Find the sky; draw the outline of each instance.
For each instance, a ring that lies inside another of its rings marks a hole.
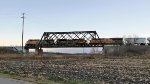
[[[140,37],[150,37],[150,0],[0,0],[0,46],[12,46],[21,45],[21,37],[22,23],[22,19],[19,17],[22,17],[22,13],[26,13],[25,16],[25,26],[24,43],[29,39],[40,39],[44,31],[45,32],[53,32],[74,31],[97,31],[99,37],[119,37],[131,35],[136,35]]]

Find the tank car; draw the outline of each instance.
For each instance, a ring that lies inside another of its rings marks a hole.
[[[125,40],[124,40],[126,45],[146,45],[147,43],[147,39],[145,38],[125,38]]]

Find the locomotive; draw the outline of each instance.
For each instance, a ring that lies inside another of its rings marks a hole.
[[[40,41],[39,39],[30,39],[26,42],[25,47],[25,49],[28,49],[28,47],[33,48],[33,49],[36,48],[36,47]]]
[[[26,43],[25,45],[25,49],[31,48],[34,49],[37,47],[40,42],[40,39],[29,39]],[[46,46],[46,47],[50,46],[54,44],[54,40],[52,39],[48,40],[42,40],[41,43],[42,45],[40,46]]]

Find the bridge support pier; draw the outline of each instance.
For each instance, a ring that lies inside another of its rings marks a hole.
[[[35,53],[39,54],[43,53],[43,49],[35,49]]]
[[[24,49],[25,51],[25,53],[29,53],[29,49]]]

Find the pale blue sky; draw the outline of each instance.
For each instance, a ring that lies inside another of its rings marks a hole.
[[[0,39],[0,45],[21,45],[21,27],[22,19],[20,18],[22,13],[24,12],[26,13],[25,26],[25,40],[32,38],[41,38],[43,32],[68,31],[86,31],[93,30],[98,32],[100,38],[101,37],[121,37],[124,35],[135,34],[139,36],[149,36],[150,38],[150,0],[0,0],[0,34],[1,32]]]

